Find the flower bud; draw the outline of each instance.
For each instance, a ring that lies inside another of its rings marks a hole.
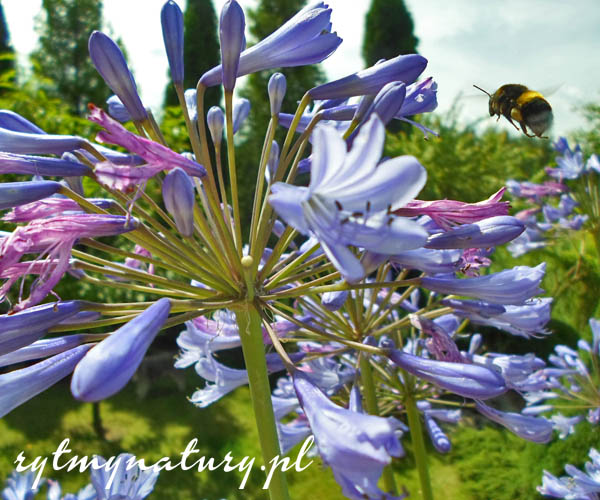
[[[221,108],[217,106],[212,106],[209,110],[207,114],[207,123],[214,145],[220,145],[222,138],[225,119],[224,114]]]
[[[126,122],[131,120],[131,116],[117,95],[113,95],[107,99],[106,103],[108,107],[108,111],[109,115],[118,121],[122,123]]]
[[[220,21],[220,33],[223,86],[226,92],[231,92],[235,86],[238,70],[240,55],[243,49],[244,41],[245,17],[242,9],[236,0],[229,0],[225,4],[221,12]]]
[[[195,201],[194,186],[190,178],[183,169],[177,167],[168,173],[163,182],[162,193],[164,202],[168,212],[174,219],[177,228],[183,236],[189,237],[192,236],[194,228],[194,205]]]
[[[279,114],[286,91],[286,77],[281,73],[274,73],[271,77],[268,83],[268,93],[270,102],[271,116],[275,116]]]
[[[243,98],[237,100],[234,104],[233,111],[233,133],[235,134],[240,128],[247,118],[251,107],[250,100]]]
[[[94,65],[106,83],[119,98],[129,112],[133,120],[137,121],[141,121],[147,118],[147,113],[138,94],[136,85],[133,77],[128,67],[122,52],[115,42],[102,32],[94,31],[90,37],[89,42],[89,50],[90,56]]]
[[[147,350],[167,319],[170,311],[170,301],[166,298],[161,298],[135,318],[117,330],[104,340],[91,349],[75,368],[71,384],[71,391],[77,399],[89,402],[98,401],[109,397],[121,390],[131,378],[140,364]]]
[[[22,182],[4,183],[0,184],[0,210],[6,209],[36,201],[50,196],[56,193],[62,187],[58,182],[50,181],[39,181],[35,182],[32,181],[28,182]]]
[[[191,89],[186,89],[184,93],[184,97],[190,119],[193,122],[197,120],[197,93],[196,89],[189,88]]]
[[[169,0],[164,5],[161,11],[161,21],[164,45],[167,55],[172,79],[175,84],[182,84],[184,77],[184,27],[183,16],[180,8],[173,0]]]

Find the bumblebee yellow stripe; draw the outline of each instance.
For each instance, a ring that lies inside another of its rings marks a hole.
[[[521,106],[530,101],[536,98],[539,98],[544,99],[543,95],[540,93],[535,91],[529,90],[524,92],[517,98],[517,105]]]

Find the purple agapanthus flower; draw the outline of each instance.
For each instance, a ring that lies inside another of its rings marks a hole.
[[[341,485],[343,494],[348,498],[360,500],[367,498],[376,499],[386,498],[385,493],[378,488],[377,483],[385,466],[391,462],[392,457],[400,456],[403,451],[395,431],[401,426],[397,421],[351,411],[338,406],[331,402],[326,395],[310,382],[309,378],[302,371],[296,371],[293,375],[295,389],[313,433],[323,461],[331,467],[337,482]]]
[[[402,206],[419,192],[425,182],[426,174],[424,168],[413,157],[401,157],[385,161],[378,165],[384,142],[384,127],[375,115],[362,129],[358,135],[350,152],[346,152],[346,145],[335,129],[327,127],[317,127],[314,133],[313,158],[310,183],[308,187],[297,187],[282,183],[274,183],[269,201],[282,218],[289,224],[305,235],[314,235],[331,261],[347,280],[357,280],[363,278],[365,271],[359,260],[347,246],[352,245],[383,254],[392,254],[398,251],[422,247],[428,234],[418,223],[402,218],[395,218],[389,215],[388,208]]]
[[[97,500],[142,500],[148,496],[153,490],[159,474],[159,471],[154,468],[144,470],[138,466],[136,457],[130,454],[122,453],[115,458],[112,468],[104,467],[91,470],[91,480],[97,494]],[[103,457],[95,456],[99,465],[105,465],[106,461]]]
[[[431,360],[398,350],[391,350],[389,356],[391,361],[404,370],[422,379],[427,380],[446,390],[468,398],[485,399],[495,397],[506,392],[507,388],[503,377],[495,371],[482,366],[468,363]]]
[[[427,64],[427,59],[417,54],[409,54],[407,55],[400,55],[392,59],[380,63],[335,81],[326,83],[313,88],[308,93],[314,99],[338,99],[371,94],[375,95],[387,84],[391,82],[402,82],[407,85],[413,83],[424,70]]]
[[[42,486],[45,480],[40,481],[39,472],[30,470],[24,473],[13,471],[7,479],[5,487],[1,492],[2,500],[33,500],[39,491],[40,486]]]
[[[493,303],[502,304],[523,305],[528,299],[544,291],[538,287],[545,273],[545,262],[533,268],[525,266],[517,266],[513,268],[483,276],[464,279],[459,279],[451,276],[431,277],[424,277],[421,281],[422,286],[436,292],[443,293],[469,296]]]
[[[89,350],[92,344],[85,344],[63,352],[32,365],[0,375],[0,418],[15,408],[47,389],[72,372],[77,364]]]
[[[552,438],[552,433],[553,429],[552,422],[544,418],[524,415],[516,413],[504,412],[491,408],[480,401],[476,401],[476,406],[478,411],[490,419],[503,426],[524,439],[538,443],[548,443]]]
[[[266,38],[241,53],[236,77],[272,68],[302,66],[317,63],[322,61],[332,54],[342,41],[336,34],[330,32],[330,19],[331,11],[323,1],[306,7]],[[222,67],[220,65],[208,71],[201,77],[200,82],[208,87],[220,84],[222,80]]]

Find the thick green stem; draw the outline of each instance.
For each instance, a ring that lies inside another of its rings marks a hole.
[[[372,415],[379,415],[374,380],[369,358],[365,355],[361,354],[360,359],[360,372],[363,389],[365,407],[368,413]],[[386,491],[394,495],[398,494],[397,486],[393,474],[393,470],[390,464],[384,468],[382,476]]]
[[[427,461],[427,455],[420,418],[418,412],[415,401],[412,395],[407,392],[404,399],[410,430],[410,434],[413,446],[413,451],[419,476],[421,488],[421,498],[424,500],[433,500],[433,495],[430,480]]]
[[[271,391],[268,377],[262,332],[262,326],[260,314],[252,303],[245,303],[243,308],[236,309],[236,317],[242,342],[242,347],[249,380],[251,395],[263,458],[264,466],[268,471],[270,461],[274,458],[281,455],[271,399]],[[282,470],[278,468],[274,471],[269,487],[269,495],[271,500],[289,500],[285,476]]]

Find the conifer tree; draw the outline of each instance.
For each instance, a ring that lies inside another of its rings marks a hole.
[[[416,53],[418,41],[413,32],[414,28],[413,20],[403,0],[372,0],[370,8],[366,16],[362,53],[363,59],[367,67],[372,65],[382,58],[389,59],[401,54]]]
[[[14,50],[10,44],[10,37],[8,28],[2,5],[0,3],[0,74],[15,68]]]
[[[31,56],[35,76],[41,78],[43,88],[51,95],[55,95],[68,103],[72,112],[80,115],[85,113],[87,104],[91,102],[101,105],[110,94],[110,90],[103,81],[91,62],[88,51],[88,40],[92,31],[102,29],[102,2],[98,0],[42,0],[42,10],[36,29],[39,34],[39,47]]]
[[[203,73],[220,63],[220,50],[218,36],[218,22],[212,0],[187,0],[187,4],[184,14],[184,89],[196,88],[197,82]],[[208,88],[205,95],[205,106],[207,110],[212,106],[219,105],[221,98],[221,86]],[[179,104],[172,82],[170,80],[165,93],[165,105],[170,106]]]

